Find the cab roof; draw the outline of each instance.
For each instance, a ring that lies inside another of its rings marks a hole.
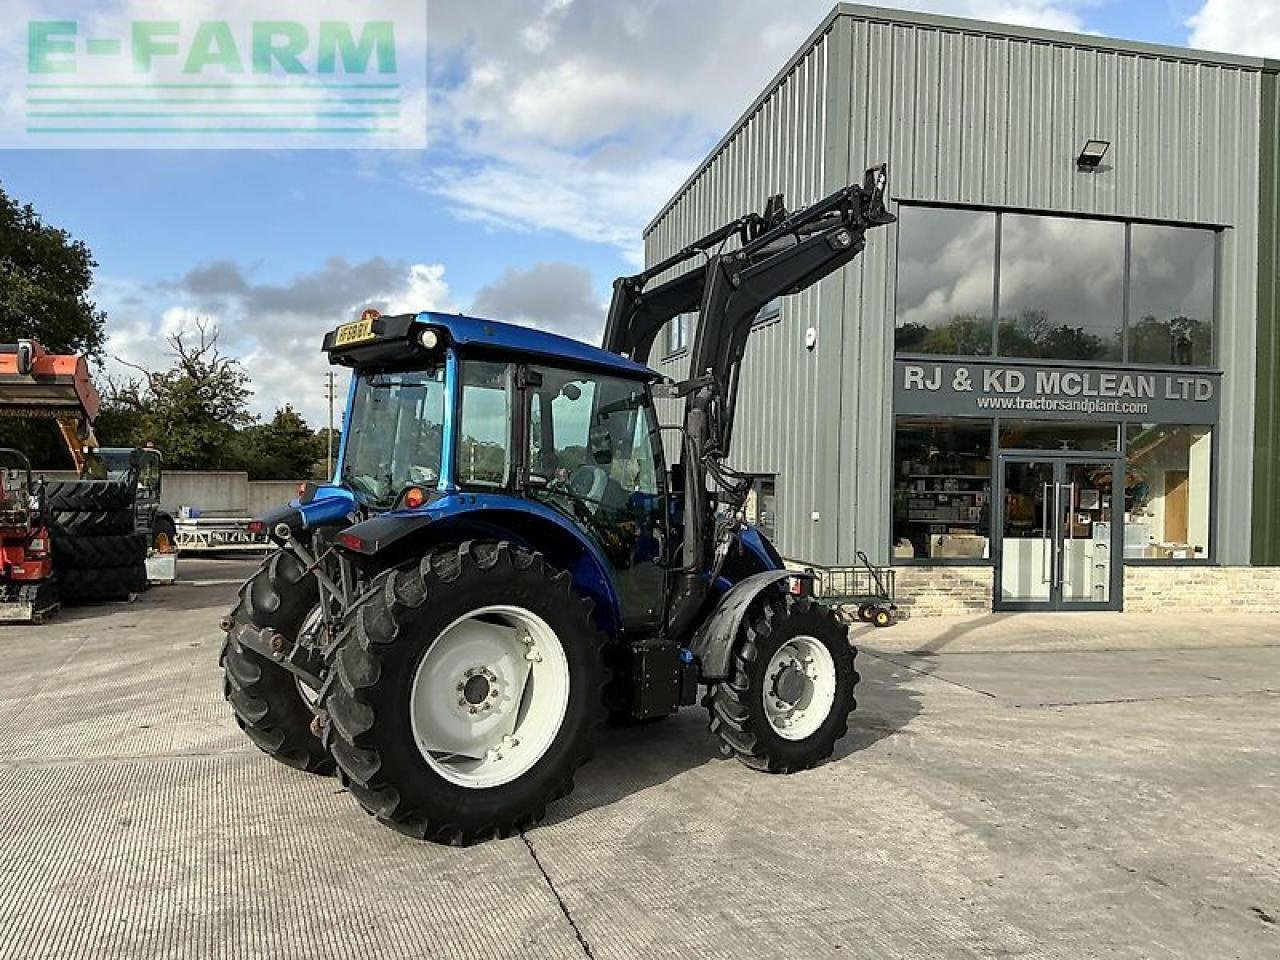
[[[632,379],[654,380],[662,376],[648,367],[622,356],[574,339],[532,328],[459,314],[422,313],[380,317],[373,322],[373,336],[342,346],[337,345],[337,329],[325,335],[324,348],[333,363],[354,367],[376,366],[411,361],[424,353],[416,340],[422,327],[430,326],[444,331],[450,343],[467,351],[494,355],[495,359],[528,359],[552,362],[576,368],[588,368]]]

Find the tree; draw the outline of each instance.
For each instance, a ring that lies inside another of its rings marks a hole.
[[[249,426],[239,432],[234,459],[248,473],[251,480],[281,479],[298,480],[312,478],[315,465],[325,457],[325,439],[309,427],[304,419],[289,405],[277,410],[270,422]]]
[[[32,206],[18,204],[0,188],[0,342],[10,343],[27,338],[37,339],[52,352],[100,355],[104,341],[105,315],[88,296],[96,264],[87,246],[61,229],[45,224]],[[40,467],[71,467],[70,457],[53,422],[15,421],[0,422],[0,445],[21,449]]]
[[[217,329],[198,323],[198,343],[189,343],[181,333],[167,339],[175,359],[172,368],[156,373],[130,363],[124,364],[142,373],[142,378],[115,387],[110,404],[121,418],[131,422],[133,443],[152,443],[162,451],[169,469],[198,470],[224,469],[234,460],[238,443],[237,430],[254,423],[246,405],[251,394],[247,376],[236,361],[221,354],[217,345]]]
[[[97,263],[83,241],[73,239],[66,231],[45,224],[31,205],[20,206],[0,188],[0,342],[13,342],[20,338],[38,338],[50,352],[100,355],[104,342],[105,315],[88,296]]]

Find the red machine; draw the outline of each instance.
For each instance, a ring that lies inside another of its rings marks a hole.
[[[57,584],[53,577],[52,553],[43,485],[33,482],[31,466],[26,456],[15,450],[0,447],[0,622],[29,622],[38,624],[57,610],[59,603]]]
[[[85,465],[85,448],[95,449],[98,444],[92,427],[101,405],[101,398],[91,379],[87,361],[83,356],[49,354],[38,341],[21,339],[17,344],[0,344],[0,416],[9,417],[51,419],[55,421],[79,472]]]

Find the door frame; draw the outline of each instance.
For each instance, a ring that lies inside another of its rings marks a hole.
[[[1086,611],[1119,611],[1123,609],[1124,542],[1124,457],[1117,451],[1002,450],[998,452],[994,466],[991,519],[991,556],[993,563],[993,611],[1030,611],[1053,612]],[[1108,464],[1112,469],[1110,557],[1108,599],[1104,601],[1066,601],[1055,595],[1061,589],[1051,587],[1050,600],[1003,600],[1002,587],[1006,464],[1010,462],[1047,462],[1053,463],[1055,486],[1061,483],[1060,474],[1067,464]]]

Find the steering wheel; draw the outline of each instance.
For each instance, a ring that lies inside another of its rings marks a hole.
[[[609,477],[607,471],[600,467],[588,464],[584,464],[575,470],[569,479],[568,484],[569,490],[579,498],[590,501],[593,508],[600,504],[606,490]]]

